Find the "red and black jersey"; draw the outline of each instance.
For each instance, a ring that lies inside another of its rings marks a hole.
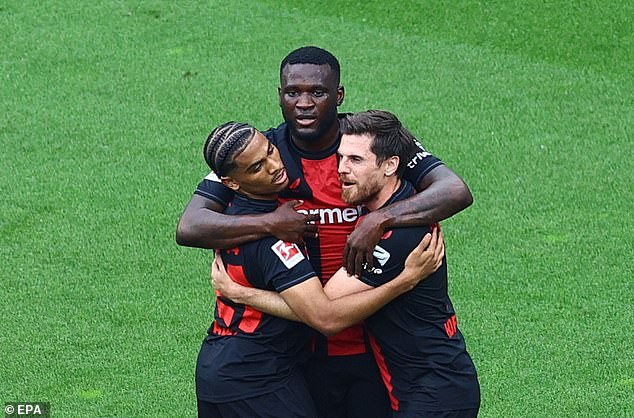
[[[263,133],[278,148],[286,168],[289,179],[289,187],[279,195],[282,202],[298,198],[305,201],[297,210],[304,213],[315,213],[320,215],[317,239],[307,239],[306,243],[310,261],[318,275],[324,284],[343,264],[343,253],[347,237],[353,230],[358,218],[358,208],[346,204],[341,198],[341,185],[338,179],[338,160],[336,152],[339,145],[339,140],[326,150],[318,153],[308,153],[301,150],[293,144],[288,127],[285,123]],[[360,324],[343,331],[339,334],[327,338],[318,333],[315,352],[327,355],[348,355],[366,352],[365,334],[362,325]],[[405,177],[414,184],[419,184],[423,177],[442,162],[422,148],[408,164]],[[198,186],[195,193],[225,205],[231,200],[233,192],[220,183],[214,174],[210,173]]]
[[[304,324],[287,320],[263,313],[249,306],[234,303],[217,293],[214,319],[205,341],[212,347],[204,351],[206,358],[198,360],[197,379],[204,383],[199,386],[199,397],[210,402],[224,402],[241,399],[272,392],[286,384],[296,366],[307,359],[310,353],[309,346],[312,330]],[[280,292],[317,275],[305,256],[295,244],[284,242],[272,237],[268,237],[244,244],[236,248],[222,251],[222,258],[227,271],[233,280],[245,286]],[[275,201],[253,200],[236,193],[226,214],[244,214],[263,213],[273,210],[278,206]]]
[[[448,294],[447,266],[446,259],[438,270],[418,284],[413,290],[402,295],[365,320],[366,326],[370,334],[370,341],[394,410],[407,412],[413,417],[415,412],[477,408],[480,402],[479,387],[475,367],[466,349],[464,339],[457,326],[456,314]],[[425,226],[393,229],[386,232],[375,249],[373,270],[362,273],[360,280],[376,288],[393,279],[402,272],[406,258],[431,228]],[[415,191],[409,182],[404,181],[386,205],[411,196]]]

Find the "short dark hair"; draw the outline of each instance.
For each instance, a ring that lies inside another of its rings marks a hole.
[[[235,167],[234,158],[242,152],[246,147],[255,134],[255,128],[248,124],[232,121],[221,124],[211,132],[206,141],[203,148],[204,159],[215,174],[219,176],[227,176]]]
[[[348,114],[345,118],[341,119],[341,134],[358,135],[367,134],[371,135],[373,139],[370,149],[377,156],[377,165],[379,165],[388,158],[394,156],[399,156],[399,166],[396,173],[400,178],[405,170],[408,163],[420,149],[417,140],[411,132],[405,128],[397,117],[390,112],[379,110],[370,110],[353,114]]]
[[[338,85],[340,81],[340,66],[339,62],[335,56],[326,50],[315,46],[305,46],[294,50],[287,55],[282,61],[280,65],[280,79],[285,65],[302,64],[329,65],[336,79]]]

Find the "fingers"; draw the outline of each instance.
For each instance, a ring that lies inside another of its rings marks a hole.
[[[426,233],[416,249],[417,251],[422,252],[427,249],[433,246],[434,244],[434,237],[433,233]]]
[[[319,214],[309,214],[304,216],[306,216],[306,221],[309,222],[319,222],[320,220],[321,219]]]
[[[371,271],[373,267],[373,262],[374,258],[373,253],[373,248],[370,248],[364,255],[366,260],[362,260],[362,262],[361,269],[365,268],[369,271]],[[361,270],[359,270],[360,274]]]
[[[361,264],[361,261],[358,261],[359,258],[362,258],[356,250],[351,247],[347,246],[344,252],[344,266],[348,275],[355,275],[359,271],[361,267],[357,268],[358,263]]]
[[[439,241],[438,248],[436,254],[436,255],[439,260],[439,264],[441,264],[445,255],[445,245],[441,230],[439,230],[438,235],[438,243]]]
[[[354,268],[352,272],[349,272],[349,274],[357,276],[360,276],[365,264],[365,254],[362,252],[357,252],[355,256],[355,258],[353,268]]]

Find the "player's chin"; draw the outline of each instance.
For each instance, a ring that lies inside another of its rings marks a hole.
[[[279,193],[285,189],[286,189],[289,183],[289,181],[287,177],[283,182],[274,184],[275,191],[273,192],[278,193]]]

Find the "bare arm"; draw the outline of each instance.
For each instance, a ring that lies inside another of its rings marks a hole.
[[[316,276],[279,294],[273,292],[243,287],[225,277],[218,262],[212,270],[212,282],[220,293],[236,302],[250,305],[261,311],[288,319],[301,321],[327,335],[332,335],[364,319],[401,294],[413,288],[416,284],[436,270],[441,265],[444,252],[442,238],[438,241],[436,232],[425,236],[421,242],[407,258],[404,270],[393,280],[375,289],[348,275],[342,268],[329,280],[338,284],[335,289],[347,288],[346,296],[334,298],[327,295]]]
[[[275,316],[294,321],[301,321],[280,295],[278,292],[243,286],[233,281],[226,271],[218,253],[212,263],[211,274],[211,281],[213,288],[225,297],[234,302],[251,306],[260,311]]]
[[[411,197],[370,213],[363,217],[348,238],[344,252],[344,264],[348,272],[352,275],[359,275],[365,263],[371,269],[373,261],[372,253],[380,238],[386,230],[391,228],[415,225],[429,225],[447,218],[463,210],[472,204],[473,198],[467,185],[451,170],[444,165],[440,165],[429,172],[417,186],[417,190],[423,190]]]
[[[311,222],[316,220],[317,215],[305,215],[297,212],[293,209],[300,201],[293,201],[285,203],[273,212],[260,215],[225,215],[221,213],[224,209],[221,205],[210,199],[194,194],[185,209],[178,223],[176,234],[176,242],[180,245],[192,247],[223,249],[233,248],[243,243],[259,239],[263,237],[272,235],[282,240],[302,243],[304,236],[314,236],[317,232],[317,226]]]

